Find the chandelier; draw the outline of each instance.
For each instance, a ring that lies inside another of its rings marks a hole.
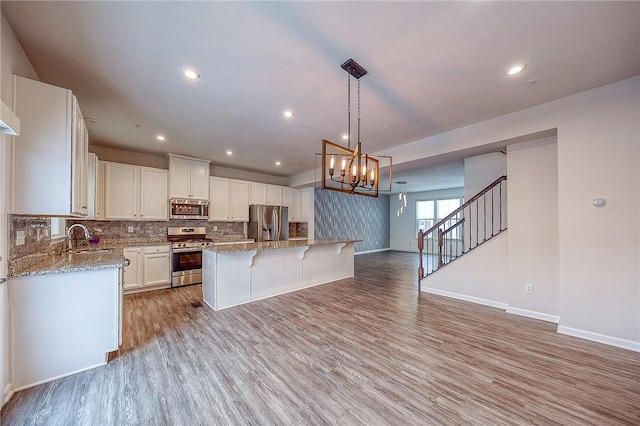
[[[399,181],[395,183],[399,185],[400,185],[401,189],[398,195],[398,202],[397,215],[398,217],[403,213],[407,206],[407,199],[406,186],[407,182],[405,181]]]
[[[348,120],[347,147],[336,144],[327,140],[323,140],[322,147],[322,188],[331,190],[373,197],[378,197],[380,161],[387,159],[389,168],[389,192],[391,188],[391,156],[374,156],[363,153],[361,139],[360,141],[361,91],[360,78],[367,74],[367,71],[353,60],[349,59],[340,66],[348,73],[348,83],[347,87],[348,97]],[[351,77],[357,79],[357,132],[355,148],[351,148]]]

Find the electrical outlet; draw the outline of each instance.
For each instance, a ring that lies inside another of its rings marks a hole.
[[[218,227],[214,225],[213,227],[213,231],[217,231],[218,229]]]
[[[128,226],[128,228],[127,228],[129,233],[132,233],[134,231],[134,227],[132,226]]]
[[[36,228],[36,240],[39,241],[40,241],[42,237],[41,232],[41,228]]]
[[[25,243],[25,235],[26,235],[24,230],[20,230],[16,231],[16,245],[24,245]]]
[[[534,293],[533,286],[533,285],[529,283],[525,283],[525,290],[524,288],[525,293],[532,294]]]

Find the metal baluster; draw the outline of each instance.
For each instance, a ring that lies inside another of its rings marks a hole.
[[[422,256],[423,256],[424,234],[422,230],[423,229],[420,229],[418,235],[418,247],[420,259],[419,257],[418,279],[418,281],[419,291],[421,288],[421,281],[424,275],[423,260]]]
[[[483,218],[483,242],[487,241],[486,240],[486,228],[487,222],[486,215],[486,193],[482,195],[483,199],[483,211],[484,209]]]
[[[493,238],[494,234],[494,188],[492,188],[491,191],[491,197],[492,195],[491,204],[491,232],[492,230],[491,235]]]
[[[474,246],[474,248],[478,245],[479,237],[479,204],[478,200],[475,201],[476,205],[476,242]]]
[[[500,209],[499,213],[500,217],[500,231],[504,230],[503,229],[502,224],[502,185],[504,181],[501,181],[499,186],[500,202]]]

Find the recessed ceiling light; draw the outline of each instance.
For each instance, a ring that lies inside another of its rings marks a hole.
[[[226,154],[230,156],[234,154],[233,153],[231,150],[227,150],[226,153]]]
[[[347,140],[349,139],[349,135],[347,134],[343,134],[342,137],[343,140]]]
[[[188,78],[194,80],[196,80],[200,78],[200,74],[196,71],[192,69],[187,69],[184,71],[184,75]]]
[[[526,64],[518,64],[514,65],[507,70],[507,74],[511,75],[515,75],[519,73],[525,69],[526,68]]]
[[[283,115],[287,118],[291,118],[296,114],[293,111],[289,110],[285,110],[283,113]]]
[[[281,164],[281,162],[280,161],[276,161],[275,164],[276,166],[280,166]]]
[[[162,135],[158,135],[157,134],[156,139],[160,141],[165,141],[166,139],[166,137]]]

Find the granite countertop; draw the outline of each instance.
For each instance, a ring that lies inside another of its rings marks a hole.
[[[13,277],[56,274],[60,273],[77,272],[102,269],[117,268],[124,266],[125,260],[123,253],[122,248],[114,248],[113,251],[88,253],[76,254],[78,253],[64,253],[60,255],[40,254],[36,256],[25,256],[29,259],[21,259],[21,263],[11,266],[9,272],[9,277]]]
[[[127,238],[125,239],[101,239],[98,245],[89,245],[81,244],[75,250],[89,250],[112,249],[114,251],[97,251],[93,253],[72,253],[52,254],[48,252],[32,254],[10,261],[8,275],[10,277],[41,275],[64,273],[123,267],[125,262],[123,249],[130,247],[165,246],[170,245],[166,238]],[[236,242],[242,242],[241,246],[254,241],[235,236],[228,237],[214,240],[214,243],[230,244]],[[218,247],[229,247],[224,245]]]
[[[205,250],[220,253],[227,253],[249,251],[255,251],[273,249],[279,249],[301,247],[305,247],[317,245],[327,245],[343,243],[351,243],[361,240],[344,240],[340,239],[322,240],[306,240],[275,241],[240,244],[213,246],[202,248]]]

